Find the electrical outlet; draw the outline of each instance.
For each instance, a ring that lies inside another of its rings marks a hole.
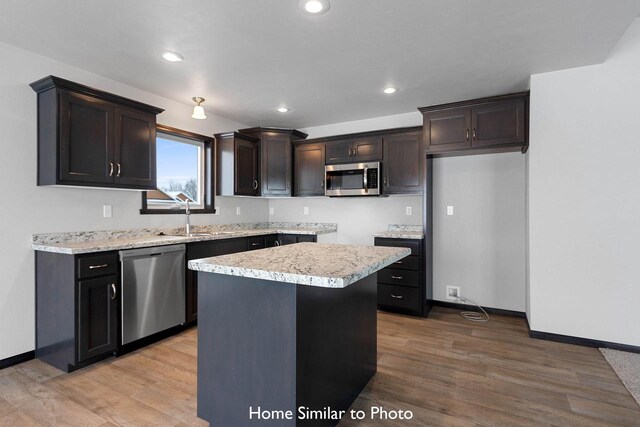
[[[103,205],[103,217],[106,218],[111,218],[112,216],[112,206],[110,205]]]
[[[240,207],[236,207],[236,215],[239,216],[241,215],[241,209]]]
[[[309,209],[308,207],[304,207],[303,209],[303,213],[304,215],[308,215],[309,213]]]
[[[454,206],[447,206],[447,215],[449,216],[453,216],[454,214]]]
[[[459,296],[461,296],[461,292],[460,287],[454,286],[446,286],[446,298],[449,300],[457,301]]]
[[[407,206],[405,212],[406,210],[406,215],[408,216],[412,216],[412,206]]]
[[[269,210],[269,215],[272,216],[275,214],[275,210],[274,207],[270,207]]]

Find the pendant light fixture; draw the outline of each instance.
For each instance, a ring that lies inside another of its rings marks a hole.
[[[192,99],[196,104],[193,109],[193,112],[191,117],[194,119],[206,119],[206,115],[205,114],[204,109],[201,105],[205,100],[204,98],[200,97],[193,97]]]

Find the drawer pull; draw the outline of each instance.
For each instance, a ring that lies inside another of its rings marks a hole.
[[[261,245],[261,243],[252,243],[252,246],[257,246]]]
[[[105,268],[109,266],[109,264],[101,264],[99,265],[93,265],[89,266],[89,268],[90,270],[97,269]]]
[[[399,295],[397,295],[391,294],[391,297],[395,299],[403,299],[403,296]]]
[[[398,280],[402,280],[403,278],[403,276],[395,276],[391,275],[390,277],[393,279]]]
[[[395,264],[403,264],[403,262],[402,261],[399,261],[395,262]]]

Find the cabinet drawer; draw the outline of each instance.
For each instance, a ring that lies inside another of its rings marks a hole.
[[[383,283],[395,285],[417,287],[419,286],[419,276],[420,276],[418,271],[404,270],[385,268],[385,269],[378,271],[378,282]]]
[[[413,310],[419,310],[420,306],[419,295],[419,289],[415,288],[382,284],[378,284],[378,304],[381,305],[398,308]]]
[[[117,274],[118,270],[118,258],[116,254],[113,254],[108,254],[96,255],[79,258],[77,262],[78,274],[78,278],[82,279],[102,276],[110,274]]]
[[[395,262],[386,268],[400,269],[405,270],[411,270],[420,271],[420,258],[416,256],[408,256]]]
[[[378,246],[399,247],[403,247],[411,249],[411,255],[419,256],[421,251],[420,252],[421,244],[422,240],[408,240],[388,238],[375,238],[375,245]]]
[[[252,237],[248,238],[248,247],[247,245],[248,250],[252,250],[261,249],[265,247],[265,239],[262,235],[258,237]]]

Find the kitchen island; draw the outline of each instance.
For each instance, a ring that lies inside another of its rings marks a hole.
[[[376,371],[377,347],[376,292],[376,272],[409,254],[409,249],[403,248],[300,243],[292,245],[190,261],[189,268],[198,271],[198,416],[215,425],[335,425]]]

